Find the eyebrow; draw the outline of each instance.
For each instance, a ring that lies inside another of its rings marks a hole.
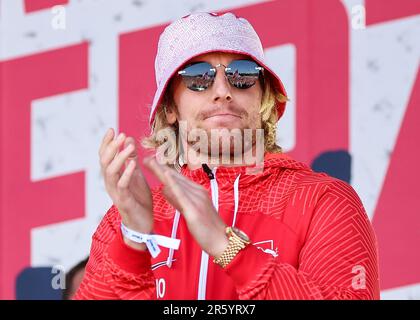
[[[181,68],[181,69],[196,63],[205,62],[210,64],[212,65],[214,64],[208,61],[199,59],[197,60],[193,60],[194,58],[191,60],[190,60],[184,64]],[[245,56],[243,57],[238,57],[231,60],[227,63],[225,64],[228,65],[233,61],[238,60],[243,60],[256,61],[250,57]]]

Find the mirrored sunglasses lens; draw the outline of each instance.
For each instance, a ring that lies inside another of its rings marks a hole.
[[[259,65],[256,62],[247,60],[235,60],[229,64],[228,69],[226,72],[227,77],[231,84],[237,88],[242,89],[246,89],[251,87],[257,82],[260,75]]]
[[[186,86],[190,89],[194,91],[202,91],[207,89],[212,83],[214,79],[215,73],[214,69],[209,63],[201,62],[202,63],[197,63],[189,66],[184,69],[180,73]]]

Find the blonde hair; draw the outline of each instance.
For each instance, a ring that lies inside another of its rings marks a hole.
[[[274,153],[282,153],[282,148],[276,144],[276,127],[278,119],[277,108],[277,103],[285,103],[289,99],[281,93],[273,86],[271,78],[266,75],[264,79],[263,91],[260,111],[262,124],[262,128],[264,131],[264,148],[265,152]],[[163,139],[161,138],[169,136],[161,133],[167,130],[172,130],[175,132],[176,142],[172,144],[167,153],[174,155],[177,160],[180,152],[178,144],[178,122],[172,125],[167,122],[166,115],[166,110],[172,110],[178,112],[172,98],[172,86],[169,85],[162,99],[162,102],[158,106],[152,126],[151,134],[141,140],[142,146],[147,149],[156,149],[167,141],[167,138]]]

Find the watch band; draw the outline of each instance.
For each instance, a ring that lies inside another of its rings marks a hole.
[[[219,257],[214,259],[213,262],[219,265],[224,268],[233,260],[238,253],[251,243],[246,235],[241,231],[235,228],[227,227],[225,231],[227,236],[229,240],[229,244],[223,253]]]

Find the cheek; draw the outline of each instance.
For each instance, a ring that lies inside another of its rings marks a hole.
[[[179,117],[180,119],[178,120],[186,120],[191,121],[195,119],[197,114],[200,109],[199,102],[197,98],[193,95],[189,94],[185,94],[181,96],[177,104],[178,108]]]
[[[261,96],[258,91],[256,92],[250,92],[249,94],[243,95],[241,97],[241,101],[238,101],[240,105],[245,106],[247,111],[250,124],[254,127],[254,126],[259,127],[259,126],[261,119],[260,111],[261,107]]]
[[[196,112],[197,99],[192,91],[188,89],[179,81],[177,81],[174,88],[173,97],[175,103],[178,111],[178,121],[186,120],[190,121],[190,119],[193,119]]]

